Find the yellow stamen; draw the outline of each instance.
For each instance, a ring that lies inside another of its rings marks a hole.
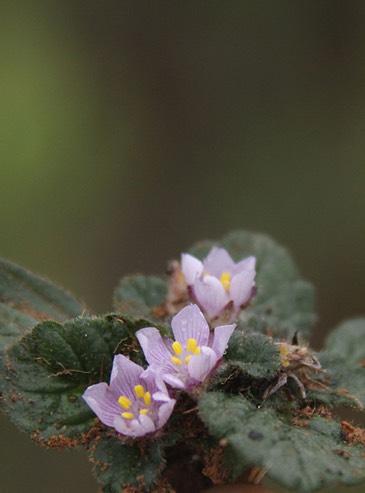
[[[144,396],[145,392],[144,387],[141,385],[136,385],[134,388],[135,393],[138,398],[142,398]]]
[[[124,396],[120,396],[118,400],[119,405],[125,409],[129,409],[131,407],[132,403],[130,399],[128,397]]]
[[[146,406],[149,406],[151,403],[151,396],[150,392],[147,391],[144,395],[143,400],[144,398],[144,404],[145,402]]]
[[[181,343],[177,341],[176,341],[172,344],[172,348],[176,355],[178,355],[178,356],[182,354],[183,350]]]
[[[189,355],[185,357],[185,362],[187,365],[190,361],[192,357],[192,355]]]
[[[134,418],[134,414],[130,412],[124,412],[121,414],[124,419],[131,420]]]
[[[175,356],[172,356],[171,358],[171,362],[176,365],[181,365],[182,363],[181,359]]]
[[[290,365],[290,361],[288,357],[290,351],[289,350],[288,346],[284,343],[282,343],[279,348],[281,364],[283,367],[287,367]]]
[[[147,415],[149,411],[148,409],[144,408],[140,410],[139,413],[141,415]]]
[[[186,346],[188,352],[193,353],[194,353],[198,346],[197,340],[193,338],[189,338],[187,341]]]
[[[226,291],[227,291],[230,289],[231,281],[231,274],[228,272],[223,272],[221,275],[220,279],[221,283]]]
[[[194,355],[199,355],[201,352],[201,350],[199,346],[194,350],[194,354],[193,352]]]

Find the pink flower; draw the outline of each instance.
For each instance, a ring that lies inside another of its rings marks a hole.
[[[160,375],[162,380],[175,388],[186,389],[197,385],[204,381],[223,355],[236,324],[215,327],[214,335],[210,333],[209,326],[200,309],[195,305],[188,305],[173,317],[171,324],[175,341],[162,338],[160,333],[156,328],[148,327],[137,331],[136,335],[139,341],[147,361],[151,365],[147,371],[152,371]]]
[[[238,312],[242,306],[250,300],[254,293],[256,271],[255,270],[256,259],[252,256],[245,258],[236,264],[226,250],[222,248],[213,247],[208,255],[202,262],[190,254],[182,254],[181,263],[181,267],[187,284],[191,289],[196,300],[200,306],[210,318],[214,318],[220,314],[230,302],[232,302],[234,314]]]
[[[115,355],[109,385],[104,382],[89,386],[83,394],[83,398],[92,410],[105,425],[112,427],[118,432],[126,436],[139,437],[154,432],[164,426],[172,412],[176,401],[170,398],[162,381],[157,384],[155,375],[153,371],[145,372],[143,368],[131,361],[123,355]]]

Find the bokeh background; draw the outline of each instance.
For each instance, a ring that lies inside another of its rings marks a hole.
[[[121,275],[136,271],[161,272],[167,261],[199,238],[218,237],[234,227],[268,232],[292,251],[304,276],[316,284],[320,318],[313,344],[319,347],[327,330],[344,318],[364,313],[365,280],[365,164],[365,5],[363,1],[290,0],[220,1],[82,1],[2,0],[0,4],[0,154],[1,254],[67,287],[97,312],[109,310],[111,293]],[[1,418],[0,492],[77,493],[97,491],[85,459],[75,454],[43,451]]]

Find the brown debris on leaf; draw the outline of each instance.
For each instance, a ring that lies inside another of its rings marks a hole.
[[[32,433],[31,438],[38,444],[44,447],[48,448],[57,449],[74,448],[79,446],[83,446],[87,447],[90,442],[96,439],[100,432],[101,425],[98,423],[89,430],[89,431],[82,434],[77,438],[71,438],[61,434],[52,436],[47,439],[42,438],[39,432]]]
[[[307,427],[311,419],[315,417],[320,417],[328,419],[333,419],[333,415],[329,408],[322,404],[318,406],[314,407],[308,405],[303,408],[296,410],[292,420],[293,424],[302,428]]]
[[[352,444],[360,444],[365,446],[365,429],[358,427],[353,426],[352,424],[346,421],[341,421],[341,429],[343,434],[346,441]]]
[[[228,479],[228,473],[223,465],[224,447],[220,446],[212,449],[205,455],[204,460],[205,464],[203,468],[201,472],[211,480],[213,484],[218,485],[226,483]]]

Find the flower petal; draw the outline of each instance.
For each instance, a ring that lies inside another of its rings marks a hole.
[[[194,294],[200,306],[205,310],[209,317],[214,317],[220,313],[228,302],[229,299],[221,282],[215,277],[206,275],[203,279],[198,279],[194,284],[193,288]]]
[[[103,423],[108,426],[113,426],[115,416],[120,414],[120,407],[117,402],[117,397],[110,390],[107,384],[103,382],[88,387],[82,396],[86,403]]]
[[[201,348],[201,354],[192,357],[188,365],[189,375],[195,380],[199,382],[203,381],[216,364],[218,359],[216,353],[210,348],[206,346]]]
[[[198,306],[192,304],[183,308],[178,314],[173,317],[171,324],[172,329],[175,339],[183,344],[190,338],[196,339],[199,346],[208,344],[209,334],[209,326],[204,316]]]
[[[149,416],[145,415],[140,415],[139,417],[139,421],[141,426],[144,431],[143,435],[144,434],[150,433],[156,430],[156,427],[153,421]]]
[[[110,380],[110,388],[117,396],[124,395],[133,400],[135,398],[133,391],[134,386],[139,383],[140,377],[144,369],[130,360],[129,358],[119,354],[114,357],[112,370]]]
[[[158,428],[161,428],[167,421],[172,413],[174,407],[176,402],[174,399],[171,399],[167,402],[163,403],[160,407],[158,411]]]
[[[254,281],[256,273],[255,270],[248,270],[235,275],[231,282],[230,291],[230,295],[233,301],[235,309],[239,309],[243,305],[248,302],[252,295],[254,285]]]
[[[256,257],[252,256],[250,256],[246,258],[237,263],[234,268],[234,274],[237,274],[243,271],[250,270],[255,270],[256,264]]]
[[[181,256],[181,269],[186,281],[187,285],[193,285],[196,278],[200,277],[203,271],[203,266],[202,262],[193,256],[189,254],[183,253]]]
[[[139,330],[136,332],[136,336],[141,346],[146,359],[149,364],[153,365],[157,368],[165,368],[169,369],[174,370],[174,368],[170,361],[171,354],[164,343],[160,333],[156,328],[151,327],[147,327]]]
[[[203,262],[204,270],[207,274],[212,275],[219,278],[223,272],[232,272],[235,266],[234,262],[228,252],[223,248],[213,247]]]
[[[230,338],[237,324],[232,324],[228,325],[220,326],[216,327],[214,331],[214,337],[213,341],[212,348],[215,352],[219,360],[222,357],[227,347]]]
[[[162,376],[163,380],[169,385],[174,388],[181,389],[185,389],[186,386],[184,382],[179,378],[177,376],[170,373],[163,373]]]
[[[134,436],[134,435],[130,427],[120,415],[116,416],[115,415],[114,421],[112,425],[115,429],[118,432],[124,435],[129,436]]]

